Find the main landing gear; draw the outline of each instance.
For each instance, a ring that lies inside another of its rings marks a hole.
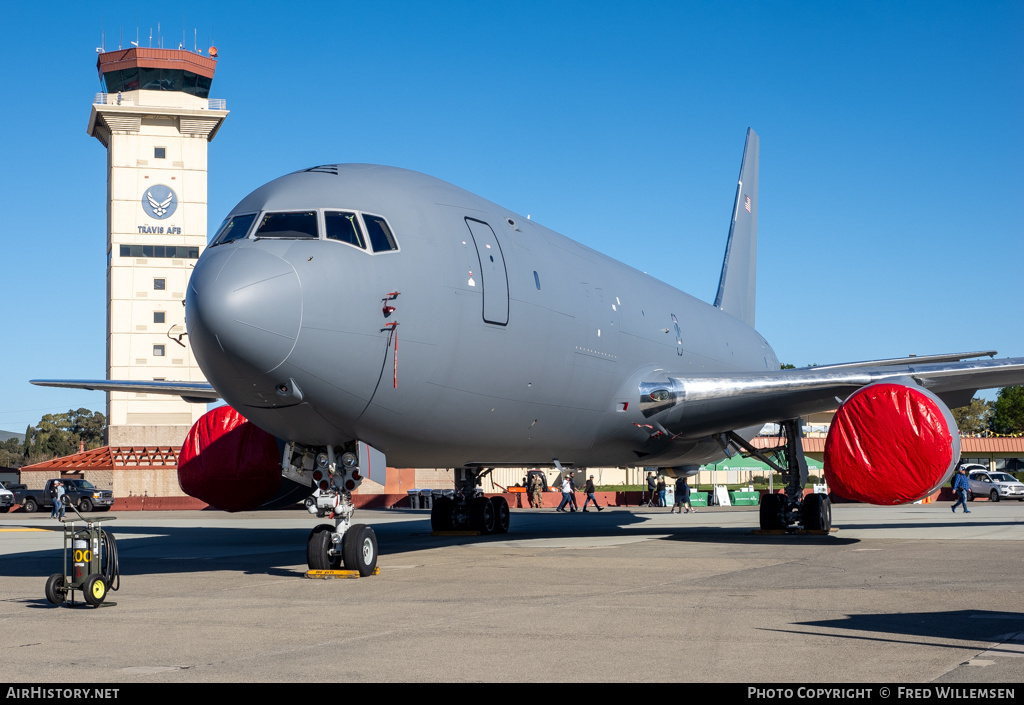
[[[483,535],[508,533],[510,514],[508,503],[503,497],[486,498],[480,487],[482,478],[489,473],[492,469],[468,468],[459,468],[455,470],[457,487],[455,496],[442,496],[434,500],[431,515],[431,526],[434,531],[469,530],[479,532]]]
[[[364,577],[375,573],[378,554],[377,540],[374,531],[368,525],[351,523],[355,509],[350,495],[362,482],[356,444],[346,446],[304,447],[292,441],[286,444],[282,460],[282,474],[294,481],[313,486],[313,493],[305,502],[308,512],[322,518],[334,519],[334,524],[322,523],[312,529],[307,540],[307,564],[310,570],[332,570],[343,569],[357,572]]]
[[[759,507],[759,521],[761,530],[789,530],[798,526],[808,531],[829,532],[832,524],[830,499],[824,494],[810,494],[804,497],[804,489],[807,479],[808,471],[800,436],[801,418],[781,422],[787,437],[786,445],[775,451],[773,459],[734,433],[726,434],[730,443],[738,446],[779,472],[786,483],[785,494],[764,494]],[[781,456],[784,460],[785,467],[774,461]]]

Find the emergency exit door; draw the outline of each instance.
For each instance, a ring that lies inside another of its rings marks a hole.
[[[483,304],[483,318],[485,322],[501,325],[507,325],[509,317],[509,298],[507,274],[501,248],[493,231],[487,223],[466,217],[466,223],[471,232],[480,263],[480,273]]]

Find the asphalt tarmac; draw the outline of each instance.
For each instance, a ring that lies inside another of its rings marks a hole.
[[[885,508],[838,504],[832,514],[837,531],[828,536],[756,536],[757,507],[711,508],[680,517],[661,509],[610,508],[600,512],[565,514],[547,510],[513,510],[510,534],[490,537],[432,537],[427,510],[359,511],[355,518],[374,527],[380,544],[379,575],[355,580],[306,580],[305,541],[316,519],[298,510],[230,515],[219,512],[122,512],[104,526],[118,538],[121,584],[99,608],[49,605],[44,596],[45,577],[61,570],[63,540],[58,523],[45,514],[0,516],[0,680],[15,683],[53,682],[55,672],[64,683],[347,682],[629,682],[676,681],[714,683],[1024,683],[1024,610],[1020,608],[1024,562],[1024,503],[974,502],[971,514],[951,514],[949,503]]]

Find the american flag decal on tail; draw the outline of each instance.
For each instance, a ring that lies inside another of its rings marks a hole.
[[[749,214],[751,211],[751,201],[750,197],[745,195],[745,209]]]

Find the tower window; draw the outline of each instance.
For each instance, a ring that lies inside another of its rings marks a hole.
[[[153,312],[153,322],[161,324],[165,322],[165,312],[161,311]]]
[[[166,286],[165,278],[154,279],[153,289],[159,291],[165,290]]]
[[[155,147],[154,152],[154,159],[166,159],[166,147]]]
[[[162,357],[165,355],[165,346],[161,344],[162,345],[153,345],[153,356]]]

